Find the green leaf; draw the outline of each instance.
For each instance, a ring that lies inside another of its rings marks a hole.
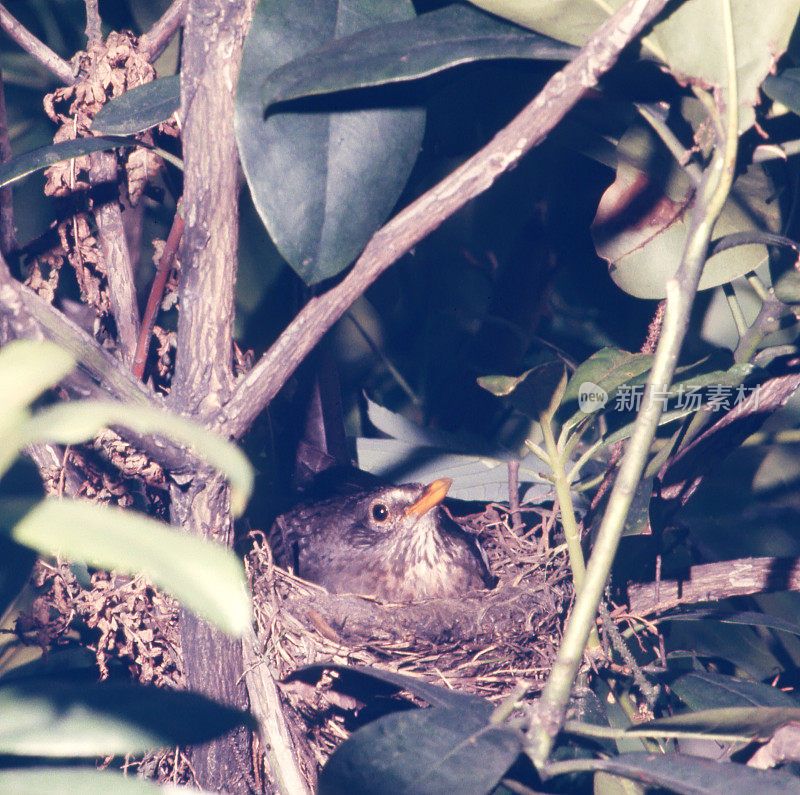
[[[0,793],[14,793],[14,795],[38,795],[42,793],[81,793],[81,795],[112,795],[164,795],[166,789],[153,782],[133,775],[127,775],[109,770],[98,770],[93,767],[37,766],[0,770]]]
[[[601,199],[591,228],[598,255],[608,260],[610,276],[621,289],[638,298],[659,299],[665,297],[665,285],[676,273],[683,255],[696,188],[685,172],[667,152],[652,130],[642,125],[635,125],[624,134],[618,146],[618,164],[615,182],[608,188]],[[765,170],[756,164],[737,178],[714,230],[714,239],[735,233],[765,229],[780,231],[780,213],[775,203],[769,201],[774,189]],[[705,290],[734,280],[768,260],[768,249],[762,245],[747,245],[723,251],[709,258],[704,268],[699,288]],[[687,102],[683,107],[695,107]]]
[[[86,757],[143,753],[152,748],[205,742],[239,725],[253,725],[248,714],[216,703],[195,693],[124,684],[72,684],[66,681],[31,679],[17,681],[0,687],[0,754],[57,757]]]
[[[477,705],[477,709],[493,709],[491,703],[480,697],[467,694],[431,684],[421,678],[382,669],[361,665],[344,665],[332,663],[316,663],[311,665],[304,666],[293,673],[292,678],[303,673],[316,673],[320,675],[327,670],[334,670],[391,684],[399,690],[405,690],[418,697],[435,707],[468,708]]]
[[[18,410],[26,407],[48,389],[58,384],[75,366],[75,359],[67,352],[52,342],[28,340],[14,340],[0,349],[0,433],[5,430],[8,417],[16,416]]]
[[[134,147],[140,145],[135,139],[121,137],[117,138],[109,137],[90,137],[61,142],[34,150],[15,157],[0,166],[0,187],[4,187],[37,171],[42,170],[59,162],[71,159],[98,151],[127,147]]]
[[[180,75],[173,75],[138,86],[113,99],[103,106],[94,118],[92,124],[92,132],[104,135],[117,135],[121,136],[134,135],[169,119],[180,107]]]
[[[120,425],[141,434],[157,433],[193,448],[195,452],[228,477],[231,484],[231,508],[236,515],[241,514],[252,491],[253,471],[246,456],[235,445],[194,423],[170,412],[149,407],[111,402],[89,400],[56,405],[37,412],[26,424],[24,434],[27,442],[47,441],[65,444],[75,444],[91,438],[102,428],[114,425]]]
[[[481,795],[492,790],[521,752],[521,736],[515,731],[488,723],[493,708],[487,704],[455,708],[432,707],[384,716],[357,731],[337,749],[320,773],[319,790],[321,795],[352,793],[423,792],[427,795],[444,795],[457,792],[461,795]]]
[[[754,682],[710,672],[698,671],[681,675],[670,682],[670,690],[692,710],[699,711],[728,707],[756,706],[761,707],[798,707],[798,701],[789,694],[760,682]]]
[[[794,623],[778,617],[752,611],[727,612],[716,610],[694,610],[696,611],[677,613],[659,618],[656,623],[672,621],[716,620],[722,623],[737,624],[762,627],[786,632],[800,636],[800,626]]]
[[[524,59],[569,60],[577,52],[576,48],[529,31],[464,5],[452,4],[406,21],[381,25],[329,43],[283,66],[270,75],[262,98],[266,106],[291,99],[421,78],[452,67],[480,60],[517,58]]]
[[[731,707],[717,708],[675,715],[646,722],[633,727],[630,731],[634,733],[648,733],[661,730],[697,733],[738,735],[767,740],[779,728],[788,723],[800,721],[800,705],[789,707]]]
[[[800,115],[800,68],[796,67],[784,69],[779,75],[769,75],[765,80],[762,87],[765,94],[770,98],[784,105],[796,114]]]
[[[243,566],[231,550],[219,544],[186,535],[159,522],[128,510],[70,500],[47,499],[32,509],[12,530],[13,539],[44,554],[55,554],[96,567],[145,576],[155,585],[173,596],[194,612],[229,634],[240,637],[250,626],[251,608]]]
[[[791,268],[782,275],[774,285],[774,289],[776,297],[785,304],[792,305],[796,305],[800,304],[800,273],[793,268]]]
[[[560,404],[567,384],[566,366],[560,361],[553,361],[535,367],[517,377],[501,376],[484,376],[477,379],[479,385],[496,395],[510,395],[512,405],[520,411],[535,419],[545,421],[551,418]]]
[[[268,76],[282,66],[330,42],[369,27],[411,19],[415,15],[410,0],[311,0],[301,3],[290,0],[260,0],[245,44],[236,98],[235,127],[243,167],[258,213],[281,254],[307,284],[313,284],[338,274],[356,258],[397,201],[416,160],[424,128],[424,110],[416,108],[367,107],[348,101],[347,108],[332,113],[323,108],[271,113],[265,120],[261,93],[269,90]]]
[[[710,85],[722,86],[727,85],[724,28],[720,23],[718,0],[693,0],[668,6],[669,12],[661,17],[643,41],[642,53],[666,62],[679,81],[694,80],[701,88]],[[776,60],[786,48],[800,10],[800,0],[775,0],[769,4],[769,13],[765,13],[764,5],[756,0],[731,0],[733,18],[739,100],[739,133],[749,129],[755,120],[754,108],[759,102],[758,90]],[[470,0],[474,5],[552,37],[581,47],[593,31],[623,4],[623,0]]]
[[[669,754],[634,752],[603,760],[588,760],[585,764],[586,770],[600,770],[629,778],[682,795],[704,795],[714,793],[724,793],[728,795],[753,795],[757,793],[769,793],[773,795],[790,795],[797,793],[800,783],[799,779],[782,770],[768,771],[756,770],[745,765],[678,754]]]
[[[651,367],[653,358],[652,354],[632,353],[619,348],[607,347],[598,351],[581,364],[572,375],[566,387],[563,402],[577,401],[583,391],[592,386],[598,386],[612,397],[618,388],[647,373]]]

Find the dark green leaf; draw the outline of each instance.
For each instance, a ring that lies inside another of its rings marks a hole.
[[[772,99],[781,103],[796,114],[800,114],[800,67],[793,67],[783,70],[779,75],[769,75],[764,81],[762,87],[766,95]]]
[[[684,795],[708,795],[715,793],[730,795],[753,795],[757,793],[769,793],[773,795],[796,794],[800,785],[800,780],[784,771],[763,771],[730,762],[719,762],[687,755],[634,752],[603,760],[593,760],[586,763],[586,769],[599,770],[627,777],[654,786],[663,787],[670,791]]]
[[[490,791],[513,763],[521,751],[521,736],[515,731],[490,724],[491,704],[482,709],[434,707],[387,715],[358,730],[334,753],[320,773],[319,788],[320,795],[335,795],[347,793],[407,793],[481,795]]]
[[[593,394],[596,386],[599,400],[591,404],[582,405],[582,414],[604,407],[600,405],[604,393],[606,400],[614,396],[616,390],[621,386],[642,379],[650,369],[653,358],[651,354],[631,353],[619,348],[606,347],[598,351],[578,366],[568,382],[563,399],[564,404],[576,401],[583,404],[587,397]]]
[[[83,757],[142,752],[155,747],[203,742],[242,724],[251,725],[252,721],[247,714],[225,707],[194,693],[122,684],[73,685],[65,682],[28,679],[0,687],[0,754],[64,757]]]
[[[0,535],[0,617],[2,617],[7,609],[16,598],[28,580],[31,570],[36,559],[36,555],[28,548],[18,544],[4,535]]]
[[[800,626],[781,618],[753,611],[726,612],[708,609],[677,613],[661,617],[658,622],[669,621],[685,621],[714,620],[723,623],[762,627],[779,630],[800,636]]]
[[[417,156],[424,128],[424,111],[416,108],[396,109],[362,105],[331,113],[323,109],[273,114],[264,119],[261,93],[270,90],[264,79],[281,66],[321,46],[362,29],[413,18],[413,8],[409,0],[311,0],[301,3],[290,0],[262,0],[258,6],[245,44],[236,100],[236,134],[244,170],[258,213],[281,254],[306,283],[313,284],[333,276],[350,265],[389,214],[400,195]]]
[[[134,139],[121,137],[117,138],[109,137],[94,137],[65,141],[37,149],[12,158],[0,167],[0,187],[10,184],[36,171],[44,169],[56,163],[99,151],[140,145]]]
[[[180,75],[157,79],[128,91],[104,105],[93,119],[92,132],[104,135],[133,135],[168,120],[180,107]]]
[[[670,689],[690,708],[697,711],[728,707],[743,707],[747,706],[766,707],[797,707],[799,702],[789,694],[759,682],[754,682],[714,673],[697,671],[684,674],[670,682]]]
[[[345,672],[377,680],[391,685],[400,690],[405,690],[422,699],[432,706],[454,708],[458,707],[468,709],[471,705],[481,709],[486,708],[491,712],[492,707],[490,703],[479,697],[462,693],[431,684],[422,679],[382,669],[359,665],[343,665],[328,663],[318,663],[312,665],[304,666],[294,673],[293,677],[303,673],[316,673],[320,675],[327,670],[333,670]]]
[[[569,60],[577,53],[577,48],[534,33],[464,5],[452,4],[407,21],[381,25],[332,42],[285,65],[270,75],[263,98],[266,105],[297,98],[420,78],[454,66],[479,60],[506,58]]]
[[[498,396],[510,395],[510,401],[515,408],[534,419],[550,419],[562,400],[567,382],[565,365],[560,361],[553,361],[534,367],[517,377],[493,375],[480,377],[476,380],[480,386]]]

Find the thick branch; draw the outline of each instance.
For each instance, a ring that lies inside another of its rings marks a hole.
[[[228,396],[233,383],[232,364],[235,278],[237,263],[238,210],[238,154],[233,130],[234,99],[231,87],[236,85],[243,41],[254,3],[250,0],[227,1],[197,0],[189,2],[185,26],[181,78],[185,180],[182,204],[185,227],[181,242],[182,275],[179,290],[180,312],[177,337],[176,365],[170,395],[171,406],[201,419],[213,416]]]
[[[693,566],[689,569],[688,576],[683,579],[630,585],[628,589],[630,613],[641,616],[665,611],[680,605],[719,600],[731,597],[781,591],[800,591],[800,558],[746,558]]]
[[[166,48],[172,38],[185,19],[187,7],[187,0],[175,0],[150,31],[140,37],[139,44],[141,51],[145,53],[149,61],[155,61]]]
[[[346,278],[325,294],[310,301],[249,374],[238,382],[233,396],[217,417],[216,424],[226,433],[236,437],[241,436],[260,412],[266,407],[297,367],[327,331],[376,278],[421,240],[468,202],[489,188],[500,175],[518,162],[525,153],[543,141],[564,116],[616,61],[624,47],[665,7],[667,0],[628,0],[622,8],[596,31],[573,61],[549,80],[539,95],[486,146],[441,182],[423,195],[376,233]]]
[[[23,49],[55,75],[64,85],[73,85],[77,80],[72,67],[42,42],[34,36],[17,20],[8,12],[4,6],[0,5],[0,27]]]

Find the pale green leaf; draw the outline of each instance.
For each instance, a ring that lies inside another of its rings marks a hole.
[[[243,566],[231,550],[219,544],[184,534],[164,524],[131,511],[79,501],[47,499],[31,510],[12,530],[13,539],[44,554],[55,554],[96,567],[132,574],[143,574],[155,585],[173,596],[194,612],[231,635],[241,636],[250,625],[251,608]]]

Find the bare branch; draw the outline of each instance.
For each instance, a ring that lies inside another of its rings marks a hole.
[[[214,415],[230,393],[234,381],[232,369],[234,302],[238,237],[238,152],[233,129],[234,99],[231,86],[236,85],[244,36],[252,12],[253,0],[229,2],[218,0],[194,0],[190,5],[184,34],[181,77],[184,166],[182,209],[184,228],[181,244],[182,273],[179,288],[180,313],[178,322],[176,362],[169,400],[177,410],[206,420]],[[209,119],[215,119],[212,131],[209,127]]]
[[[13,193],[11,187],[0,188],[0,252],[5,257],[18,246],[14,221]],[[7,162],[12,157],[6,109],[4,84],[2,76],[2,70],[0,66],[0,164]]]
[[[122,358],[128,365],[132,365],[139,336],[140,325],[133,269],[118,198],[117,174],[118,166],[116,155],[112,153],[100,152],[91,155],[90,179],[93,185],[109,183],[113,186],[114,195],[106,200],[97,199],[94,213],[106,270],[112,314],[117,328],[117,340]]]
[[[533,147],[542,142],[564,116],[616,61],[627,44],[663,10],[668,0],[628,0],[619,11],[597,29],[577,56],[550,79],[537,97],[481,150],[437,185],[424,194],[376,233],[346,278],[324,295],[311,299],[253,369],[237,383],[233,396],[217,416],[216,425],[226,433],[239,437],[244,433],[258,414],[267,406],[303,359],[357,298],[390,266],[465,204],[489,188],[500,175],[514,165]]]
[[[170,41],[184,21],[188,4],[187,0],[175,0],[162,16],[149,31],[140,37],[139,44],[141,50],[151,62],[157,59],[166,48]]]
[[[89,45],[100,43],[102,40],[102,24],[98,6],[98,0],[85,0],[86,12],[86,36]]]
[[[637,615],[645,615],[662,612],[681,605],[720,600],[731,597],[780,591],[800,591],[800,558],[745,558],[692,566],[684,579],[629,585],[628,590],[630,613]]]
[[[77,81],[72,67],[42,42],[34,36],[14,17],[10,14],[4,6],[0,5],[0,27],[23,49],[55,75],[64,85],[73,85]]]

